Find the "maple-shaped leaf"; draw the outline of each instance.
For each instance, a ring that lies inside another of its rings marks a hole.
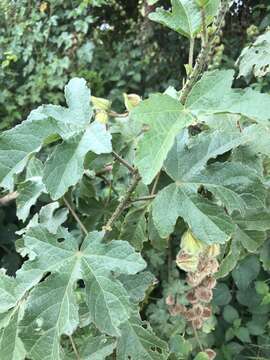
[[[82,178],[84,170],[84,160],[86,155],[90,150],[98,154],[105,153],[109,153],[112,151],[111,142],[111,135],[106,129],[106,125],[96,122],[92,122],[81,134],[73,136],[68,140],[57,146],[51,157],[46,161],[45,165],[43,181],[44,181],[46,188],[53,200],[55,200],[63,196],[70,186],[74,185]]]
[[[162,9],[164,8],[157,8],[155,12],[149,14],[149,18],[153,21],[160,23],[181,34],[189,38],[194,38],[201,28],[202,24],[201,12],[199,6],[195,0],[171,0],[172,8],[172,12]],[[220,0],[211,0],[207,2],[205,8],[205,13],[208,24],[212,19],[216,13],[219,5]]]
[[[240,114],[265,125],[268,124],[270,117],[270,94],[263,94],[250,88],[244,89],[232,89],[231,87],[234,75],[234,70],[216,70],[214,71],[204,73],[201,79],[193,87],[188,97],[185,105],[194,115],[198,116],[204,114],[229,113]]]
[[[208,133],[206,132],[199,135],[189,142],[184,131],[177,136],[174,146],[170,151],[164,165],[165,171],[175,181],[160,191],[153,202],[153,219],[156,227],[162,237],[167,237],[173,230],[178,217],[182,217],[188,224],[195,236],[206,243],[223,243],[230,238],[234,230],[234,223],[221,207],[199,194],[198,191],[201,186],[213,194],[221,205],[225,206],[230,214],[234,209],[243,214],[248,206],[246,199],[248,193],[257,200],[258,204],[264,201],[265,193],[264,188],[256,174],[249,168],[240,163],[227,162],[222,164],[218,162],[208,165],[208,161],[238,146],[246,140],[237,134],[218,131]],[[170,211],[167,210],[166,204],[170,204]]]
[[[140,254],[136,253],[129,243],[119,240],[108,243],[102,243],[103,233],[93,232],[86,237],[80,247],[77,240],[63,228],[55,235],[50,233],[45,227],[39,226],[29,229],[24,236],[24,246],[29,255],[29,259],[18,272],[15,279],[3,274],[0,278],[1,293],[5,292],[1,305],[3,312],[16,306],[29,289],[30,293],[26,298],[24,315],[19,325],[19,335],[24,345],[28,357],[32,359],[57,360],[63,359],[63,350],[60,344],[61,335],[70,335],[75,331],[79,324],[78,304],[76,295],[77,281],[82,280],[85,285],[85,292],[88,309],[91,319],[100,331],[113,336],[121,336],[120,325],[128,320],[131,314],[131,305],[128,293],[124,286],[112,273],[119,274],[135,274],[143,269],[146,265]],[[36,285],[39,280],[47,274],[46,279]]]
[[[175,137],[181,129],[189,125],[193,120],[192,116],[184,111],[184,108],[179,101],[166,94],[156,94],[150,96],[150,98],[141,102],[132,112],[132,119],[146,128],[143,136],[139,141],[136,152],[135,160],[135,164],[138,168],[143,180],[144,184],[150,184],[155,176],[161,168],[168,153],[174,142]]]

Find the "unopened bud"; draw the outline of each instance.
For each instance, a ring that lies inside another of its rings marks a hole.
[[[210,290],[204,287],[201,286],[195,289],[195,293],[199,300],[203,302],[208,303],[212,301],[213,295],[212,290]]]
[[[128,94],[124,93],[123,96],[124,96],[124,100],[125,106],[128,111],[130,111],[138,105],[141,101],[142,100],[140,96],[136,94]]]
[[[195,329],[199,329],[201,328],[203,324],[203,320],[200,318],[196,318],[198,319],[194,319],[192,322],[192,324]]]
[[[168,295],[166,298],[166,304],[170,306],[174,305],[175,304],[175,300],[173,295]]]
[[[203,351],[208,355],[209,360],[211,360],[215,359],[216,355],[216,352],[214,350],[210,349],[207,349]]]

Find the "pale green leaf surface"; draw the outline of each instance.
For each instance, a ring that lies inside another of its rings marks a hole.
[[[84,160],[85,156],[90,150],[97,154],[104,153],[110,153],[112,149],[111,146],[111,136],[104,124],[94,122],[87,128],[85,132],[70,139],[57,146],[51,157],[47,161],[45,164],[44,175],[43,180],[48,191],[54,200],[58,199],[63,196],[70,186],[74,185],[82,178],[84,170]]]
[[[142,322],[137,315],[133,315],[130,320],[121,325],[121,336],[118,341],[117,348],[117,359],[122,360],[164,360],[168,358],[168,351],[167,344],[156,336],[151,329],[149,325],[145,328],[146,323]]]
[[[121,282],[111,276],[111,272],[126,274],[135,274],[143,269],[146,265],[143,259],[127,242],[118,240],[107,243],[102,243],[103,233],[94,232],[89,234],[84,240],[80,250],[76,239],[71,236],[65,229],[58,231],[58,235],[50,234],[46,228],[40,226],[28,229],[24,237],[25,248],[29,255],[29,259],[17,273],[16,280],[5,275],[0,278],[2,280],[1,293],[6,292],[4,298],[6,303],[1,303],[2,309],[11,308],[24,295],[26,290],[33,286],[46,274],[51,273],[47,278],[34,288],[27,299],[24,317],[20,325],[20,335],[28,355],[33,360],[59,360],[63,358],[63,351],[60,345],[60,335],[73,333],[79,324],[78,307],[74,290],[79,279],[83,279],[86,289],[87,301],[91,318],[100,330],[114,336],[120,336],[119,326],[128,320],[131,310],[128,294]]]
[[[253,73],[255,77],[262,77],[266,75],[266,74],[270,72],[270,31],[266,31],[265,33],[258,37],[254,43],[250,46],[244,48],[239,57],[237,61],[237,65],[239,65],[239,72],[238,77],[242,76],[249,80]]]
[[[23,315],[24,308],[24,304],[20,303],[13,309],[0,318],[0,349],[1,359],[6,360],[24,360],[26,355],[23,343],[19,336],[19,323]]]
[[[107,337],[104,335],[100,335],[94,336],[90,335],[82,340],[80,339],[81,344],[78,347],[78,351],[80,356],[80,360],[105,360],[113,351],[116,345],[116,341]],[[69,355],[64,358],[66,360],[77,360],[76,356],[73,351],[73,353]]]
[[[150,98],[140,103],[132,112],[132,119],[137,122],[147,127],[147,131],[139,141],[136,152],[135,164],[138,168],[143,180],[144,184],[150,184],[155,176],[161,168],[168,153],[174,142],[175,137],[181,129],[192,123],[193,119],[189,114],[185,112],[183,107],[180,102],[165,94],[158,94],[150,96]]]
[[[147,241],[146,226],[146,219],[145,217],[147,209],[145,208],[136,208],[129,211],[125,218],[121,229],[120,238],[126,238],[136,250],[141,250],[143,247],[143,242]]]
[[[205,114],[225,113],[240,114],[263,124],[268,124],[270,118],[269,114],[270,110],[270,94],[263,94],[257,91],[248,88],[244,90],[240,89],[232,89],[231,86],[233,79],[235,73],[231,70],[214,70],[216,71],[206,72],[198,82],[193,87],[186,101],[186,106],[193,114],[197,116]]]
[[[5,188],[12,190],[13,186],[13,177],[22,171],[26,165],[31,154],[39,151],[44,141],[51,135],[59,133],[59,129],[54,120],[50,119],[45,119],[41,121],[27,121],[1,134],[0,139],[0,185]]]
[[[172,11],[167,11],[161,8],[159,8],[154,12],[149,15],[150,20],[160,23],[181,34],[189,38],[192,38],[200,31],[202,22],[201,19],[201,13],[199,8],[195,0],[171,0],[172,6]],[[205,11],[208,22],[211,21],[212,17],[216,12],[219,4],[219,0],[212,0],[208,2]]]

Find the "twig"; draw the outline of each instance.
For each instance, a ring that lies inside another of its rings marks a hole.
[[[69,203],[65,198],[64,196],[63,199],[63,200],[66,206],[69,210],[72,215],[77,222],[84,233],[86,235],[88,235],[88,232],[86,228],[79,218],[78,216],[72,207]]]
[[[115,158],[116,159],[126,167],[128,168],[131,173],[134,173],[135,172],[135,168],[131,165],[119,155],[114,151],[112,151],[112,154]]]
[[[108,114],[109,116],[114,117],[126,117],[128,116],[128,112],[122,113],[122,114],[112,111],[111,110]]]
[[[17,191],[13,191],[15,192],[12,192],[0,198],[0,206],[5,206],[10,202],[14,200],[18,197],[19,193]]]
[[[190,92],[194,85],[197,81],[202,73],[204,69],[207,65],[208,56],[212,49],[215,45],[213,40],[217,33],[220,29],[225,16],[229,8],[229,0],[224,0],[221,4],[219,12],[214,23],[214,27],[216,27],[216,31],[213,35],[211,40],[207,44],[203,44],[200,52],[198,56],[194,67],[191,73],[183,87],[180,98],[180,102],[184,105]]]
[[[96,176],[103,180],[107,185],[108,186],[109,186],[114,193],[118,196],[119,195],[117,191],[112,184],[104,175],[99,174],[97,175],[96,173]]]
[[[193,331],[197,342],[201,351],[204,351],[203,347],[200,340],[196,329],[192,323],[192,325]]]
[[[156,177],[150,194],[153,195],[155,194],[158,183],[161,173],[161,172],[160,170]]]
[[[130,202],[135,202],[144,201],[148,201],[153,199],[157,196],[155,195],[148,195],[150,196],[145,196],[137,198],[130,200]]]
[[[74,352],[77,359],[77,360],[81,360],[79,353],[76,347],[76,345],[73,339],[72,335],[69,335],[69,338]]]
[[[192,69],[193,67],[193,63],[194,49],[195,39],[193,38],[190,39],[189,55],[189,62],[188,60],[189,68]]]
[[[206,46],[208,42],[207,28],[205,14],[205,9],[203,6],[201,9],[202,28],[202,42],[203,46]]]
[[[126,207],[130,199],[130,197],[135,189],[138,183],[141,179],[141,177],[137,171],[135,171],[133,177],[133,178],[127,190],[125,195],[119,204],[114,212],[111,217],[103,228],[104,231],[106,232],[110,232],[112,229],[113,224],[117,218],[121,215],[122,212]]]

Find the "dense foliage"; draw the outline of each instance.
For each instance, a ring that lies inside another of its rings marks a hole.
[[[233,5],[227,0],[172,0],[170,6],[149,0],[138,4],[104,1],[43,2],[32,8],[31,1],[3,2],[4,17],[0,21],[6,24],[0,34],[0,44],[5,50],[1,56],[1,77],[7,83],[1,94],[3,129],[19,121],[34,104],[46,103],[32,110],[25,120],[0,135],[0,185],[6,194],[1,200],[2,206],[16,199],[16,209],[11,205],[1,209],[1,263],[3,270],[0,274],[0,360],[117,359],[121,360],[162,359],[268,359],[270,355],[270,242],[269,238],[270,222],[269,198],[270,130],[269,60],[270,46],[269,18],[264,4],[253,9],[257,24],[245,24],[249,41],[242,49],[235,49],[232,38],[226,39],[225,17],[231,22],[241,9],[241,1]],[[180,66],[175,49],[170,51],[179,35],[185,49]],[[110,44],[111,26],[116,26],[119,38]],[[123,28],[116,22],[119,15],[125,19]],[[164,38],[164,50],[158,49]],[[163,26],[173,32],[163,31]]]

